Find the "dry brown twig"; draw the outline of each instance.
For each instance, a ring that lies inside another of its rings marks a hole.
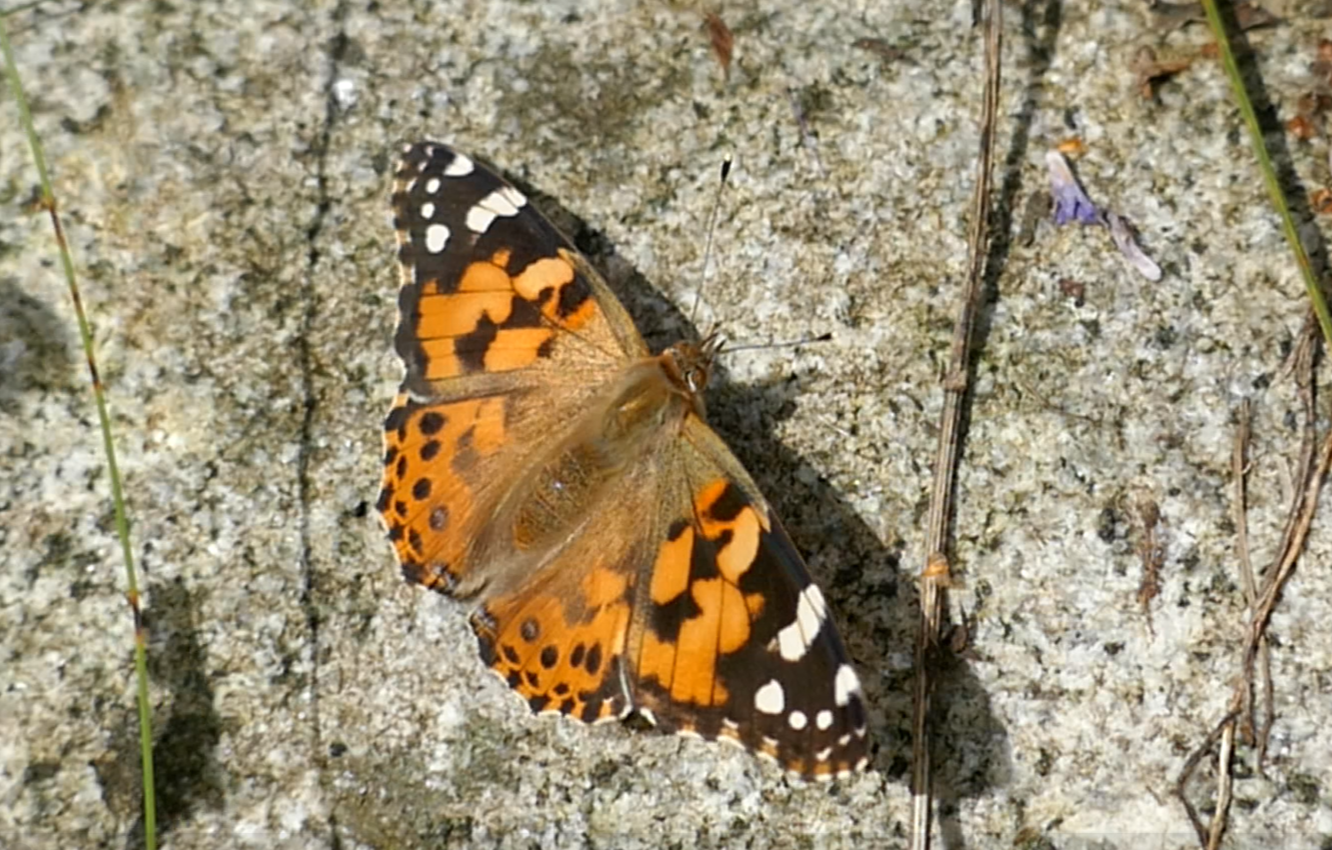
[[[988,242],[989,201],[995,128],[997,121],[1001,64],[1002,3],[991,0],[986,5],[985,56],[987,69],[980,125],[980,145],[969,242],[969,265],[965,288],[952,339],[947,370],[943,377],[944,395],[926,535],[926,562],[920,577],[920,613],[915,650],[915,680],[913,696],[913,764],[911,789],[913,800],[910,846],[916,850],[925,850],[931,845],[932,781],[928,740],[931,697],[934,685],[931,670],[944,617],[946,590],[950,583],[950,568],[946,554],[953,487],[960,450],[962,415],[970,373],[970,353],[976,316],[981,303]]]
[[[1234,502],[1241,579],[1249,612],[1239,679],[1234,687],[1226,715],[1186,761],[1177,779],[1174,792],[1181,801],[1203,847],[1209,850],[1219,847],[1227,825],[1233,784],[1232,767],[1237,731],[1256,746],[1258,771],[1262,771],[1275,714],[1269,643],[1266,631],[1274,608],[1303,550],[1317,509],[1319,496],[1332,464],[1332,431],[1323,438],[1321,448],[1317,449],[1313,373],[1317,350],[1317,330],[1313,322],[1308,322],[1292,358],[1294,374],[1305,415],[1297,481],[1303,482],[1293,495],[1278,555],[1263,575],[1260,586],[1252,570],[1247,530],[1247,501],[1246,484],[1250,410],[1247,402],[1241,407],[1232,461],[1235,492]],[[1216,804],[1210,824],[1204,825],[1186,795],[1186,786],[1198,765],[1219,741]],[[1261,724],[1254,721],[1255,677],[1261,682],[1264,715]]]

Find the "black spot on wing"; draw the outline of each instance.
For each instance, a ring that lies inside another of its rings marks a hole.
[[[664,605],[653,603],[647,623],[658,639],[668,642],[673,642],[678,639],[680,629],[683,623],[700,615],[702,610],[686,586],[686,590]],[[717,558],[718,547],[699,533],[694,535],[690,558],[688,584],[703,579],[715,578],[720,574]],[[668,532],[669,539],[676,541],[690,524],[684,521],[675,521]]]
[[[510,314],[500,327],[505,329],[512,328],[530,328],[543,326],[546,322],[537,304],[520,297],[516,296],[512,299]]]
[[[485,357],[498,333],[499,326],[490,318],[489,314],[483,313],[477,321],[475,327],[469,332],[454,339],[454,353],[458,360],[463,373],[482,372],[484,368]]]
[[[443,415],[436,411],[428,411],[421,416],[418,425],[421,434],[428,437],[435,434],[445,426],[446,419]]]
[[[405,428],[408,416],[408,408],[404,405],[400,405],[392,408],[386,418],[384,426],[385,431],[397,433],[400,440],[405,439],[406,435]]]
[[[751,502],[734,482],[728,482],[722,493],[712,504],[708,510],[708,515],[713,519],[719,522],[729,522],[735,519]]]
[[[581,277],[572,285],[563,287],[560,291],[559,301],[557,307],[557,315],[562,319],[572,315],[591,297],[591,292],[589,287],[583,283]]]

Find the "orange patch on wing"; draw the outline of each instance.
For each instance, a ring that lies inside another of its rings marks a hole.
[[[563,257],[547,257],[532,262],[520,273],[512,279],[512,287],[521,297],[534,302],[538,301],[545,290],[554,290],[555,296],[550,302],[558,302],[558,291],[574,281],[574,269]]]
[[[474,536],[476,492],[473,485],[455,467],[465,434],[470,451],[484,457],[494,453],[504,442],[504,409],[499,399],[483,399],[420,407],[402,420],[401,427],[386,432],[386,446],[395,457],[385,468],[383,483],[389,497],[382,508],[389,526],[403,529],[393,540],[401,563],[419,565],[425,571],[421,580],[430,585],[444,578],[436,565],[459,577],[466,569],[467,548]],[[406,396],[399,396],[394,406],[400,408],[408,404]],[[417,485],[424,481],[426,485],[419,499]]]
[[[746,599],[737,588],[731,585],[724,585],[722,591],[722,606],[719,619],[719,633],[717,641],[718,654],[728,654],[738,651],[748,643],[751,633],[751,623],[748,605]]]
[[[622,600],[624,598],[629,585],[629,577],[621,571],[602,567],[598,567],[588,572],[581,584],[586,604],[590,607],[598,607]]]
[[[533,262],[512,279],[513,290],[521,297],[534,303],[540,303],[543,315],[554,323],[568,330],[577,330],[591,323],[599,315],[600,309],[592,297],[585,297],[572,313],[561,315],[561,310],[565,309],[562,298],[562,292],[566,287],[575,285],[578,281],[576,268],[562,250],[559,256],[543,258]]]
[[[486,347],[484,362],[486,371],[509,371],[530,365],[538,359],[541,346],[552,337],[553,333],[549,328],[510,328],[497,331],[495,339]]]
[[[616,667],[614,659],[622,653],[631,610],[623,595],[595,608],[590,621],[570,623],[568,607],[556,595],[518,595],[488,604],[488,611],[499,625],[493,635],[495,656],[493,666],[535,709],[555,711],[593,721],[613,716],[616,706],[607,698],[589,717],[584,713],[595,692],[599,692]],[[593,573],[604,577],[596,583],[606,588],[605,577],[610,571],[602,569]]]
[[[416,330],[418,338],[426,340],[460,336],[474,331],[484,315],[497,325],[507,320],[512,312],[513,299],[511,293],[498,291],[470,291],[447,295],[439,295],[421,298],[418,304],[419,318]]]
[[[461,277],[457,288],[458,292],[512,291],[513,287],[511,277],[502,269],[486,261],[472,262],[463,273]]]
[[[422,340],[421,347],[426,359],[425,377],[428,381],[457,376],[463,372],[462,365],[456,354],[454,338],[449,337],[438,339]]]
[[[588,298],[572,313],[564,317],[559,323],[564,327],[571,330],[578,330],[593,321],[599,313],[599,308],[593,299]],[[546,308],[547,315],[555,311],[554,302]]]
[[[660,641],[649,630],[644,636],[640,651],[637,670],[640,678],[654,678],[665,687],[671,683],[674,671],[677,649],[676,644]]]
[[[653,602],[659,605],[669,604],[687,589],[690,570],[694,537],[694,529],[688,526],[677,540],[668,540],[662,544],[653,568],[650,589],[650,595]]]
[[[704,706],[719,705],[729,696],[716,678],[717,655],[733,652],[743,646],[750,634],[748,613],[744,598],[736,588],[720,579],[706,579],[693,582],[689,591],[700,610],[700,614],[681,623],[677,644],[679,657],[686,663],[676,665],[670,688],[672,699]]]
[[[761,531],[757,512],[747,506],[727,525],[732,532],[731,540],[718,552],[717,558],[720,571],[732,584],[738,584],[742,576],[753,564],[758,550]]]
[[[474,449],[484,455],[492,454],[505,446],[507,442],[505,427],[504,404],[500,397],[491,397],[470,402],[476,408],[472,419],[471,444]]]
[[[695,496],[695,505],[706,520],[713,506],[721,497],[729,485],[728,479],[723,478],[717,478],[705,485]]]
[[[730,532],[730,538],[726,545],[719,550],[717,557],[719,569],[724,577],[733,584],[738,584],[744,573],[752,566],[758,551],[762,532],[770,527],[766,519],[753,505],[746,504],[735,517],[727,520],[718,520],[712,516],[712,509],[732,485],[725,479],[716,479],[700,490],[695,497],[696,506],[702,531],[709,540],[718,541],[726,532]]]

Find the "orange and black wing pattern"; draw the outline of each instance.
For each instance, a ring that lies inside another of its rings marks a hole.
[[[406,147],[396,170],[392,206],[401,280],[395,347],[405,366],[405,377],[385,423],[384,476],[378,504],[407,579],[442,591],[468,593],[477,579],[470,549],[491,517],[490,512],[533,449],[576,426],[582,405],[630,359],[647,351],[624,310],[566,238],[529,204],[524,195],[489,169],[440,143],[422,142]]]

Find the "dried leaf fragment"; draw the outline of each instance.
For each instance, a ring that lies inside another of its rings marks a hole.
[[[705,23],[708,30],[712,49],[723,71],[724,77],[729,77],[729,69],[733,58],[734,42],[734,37],[730,29],[716,12],[708,10],[705,14]]]

